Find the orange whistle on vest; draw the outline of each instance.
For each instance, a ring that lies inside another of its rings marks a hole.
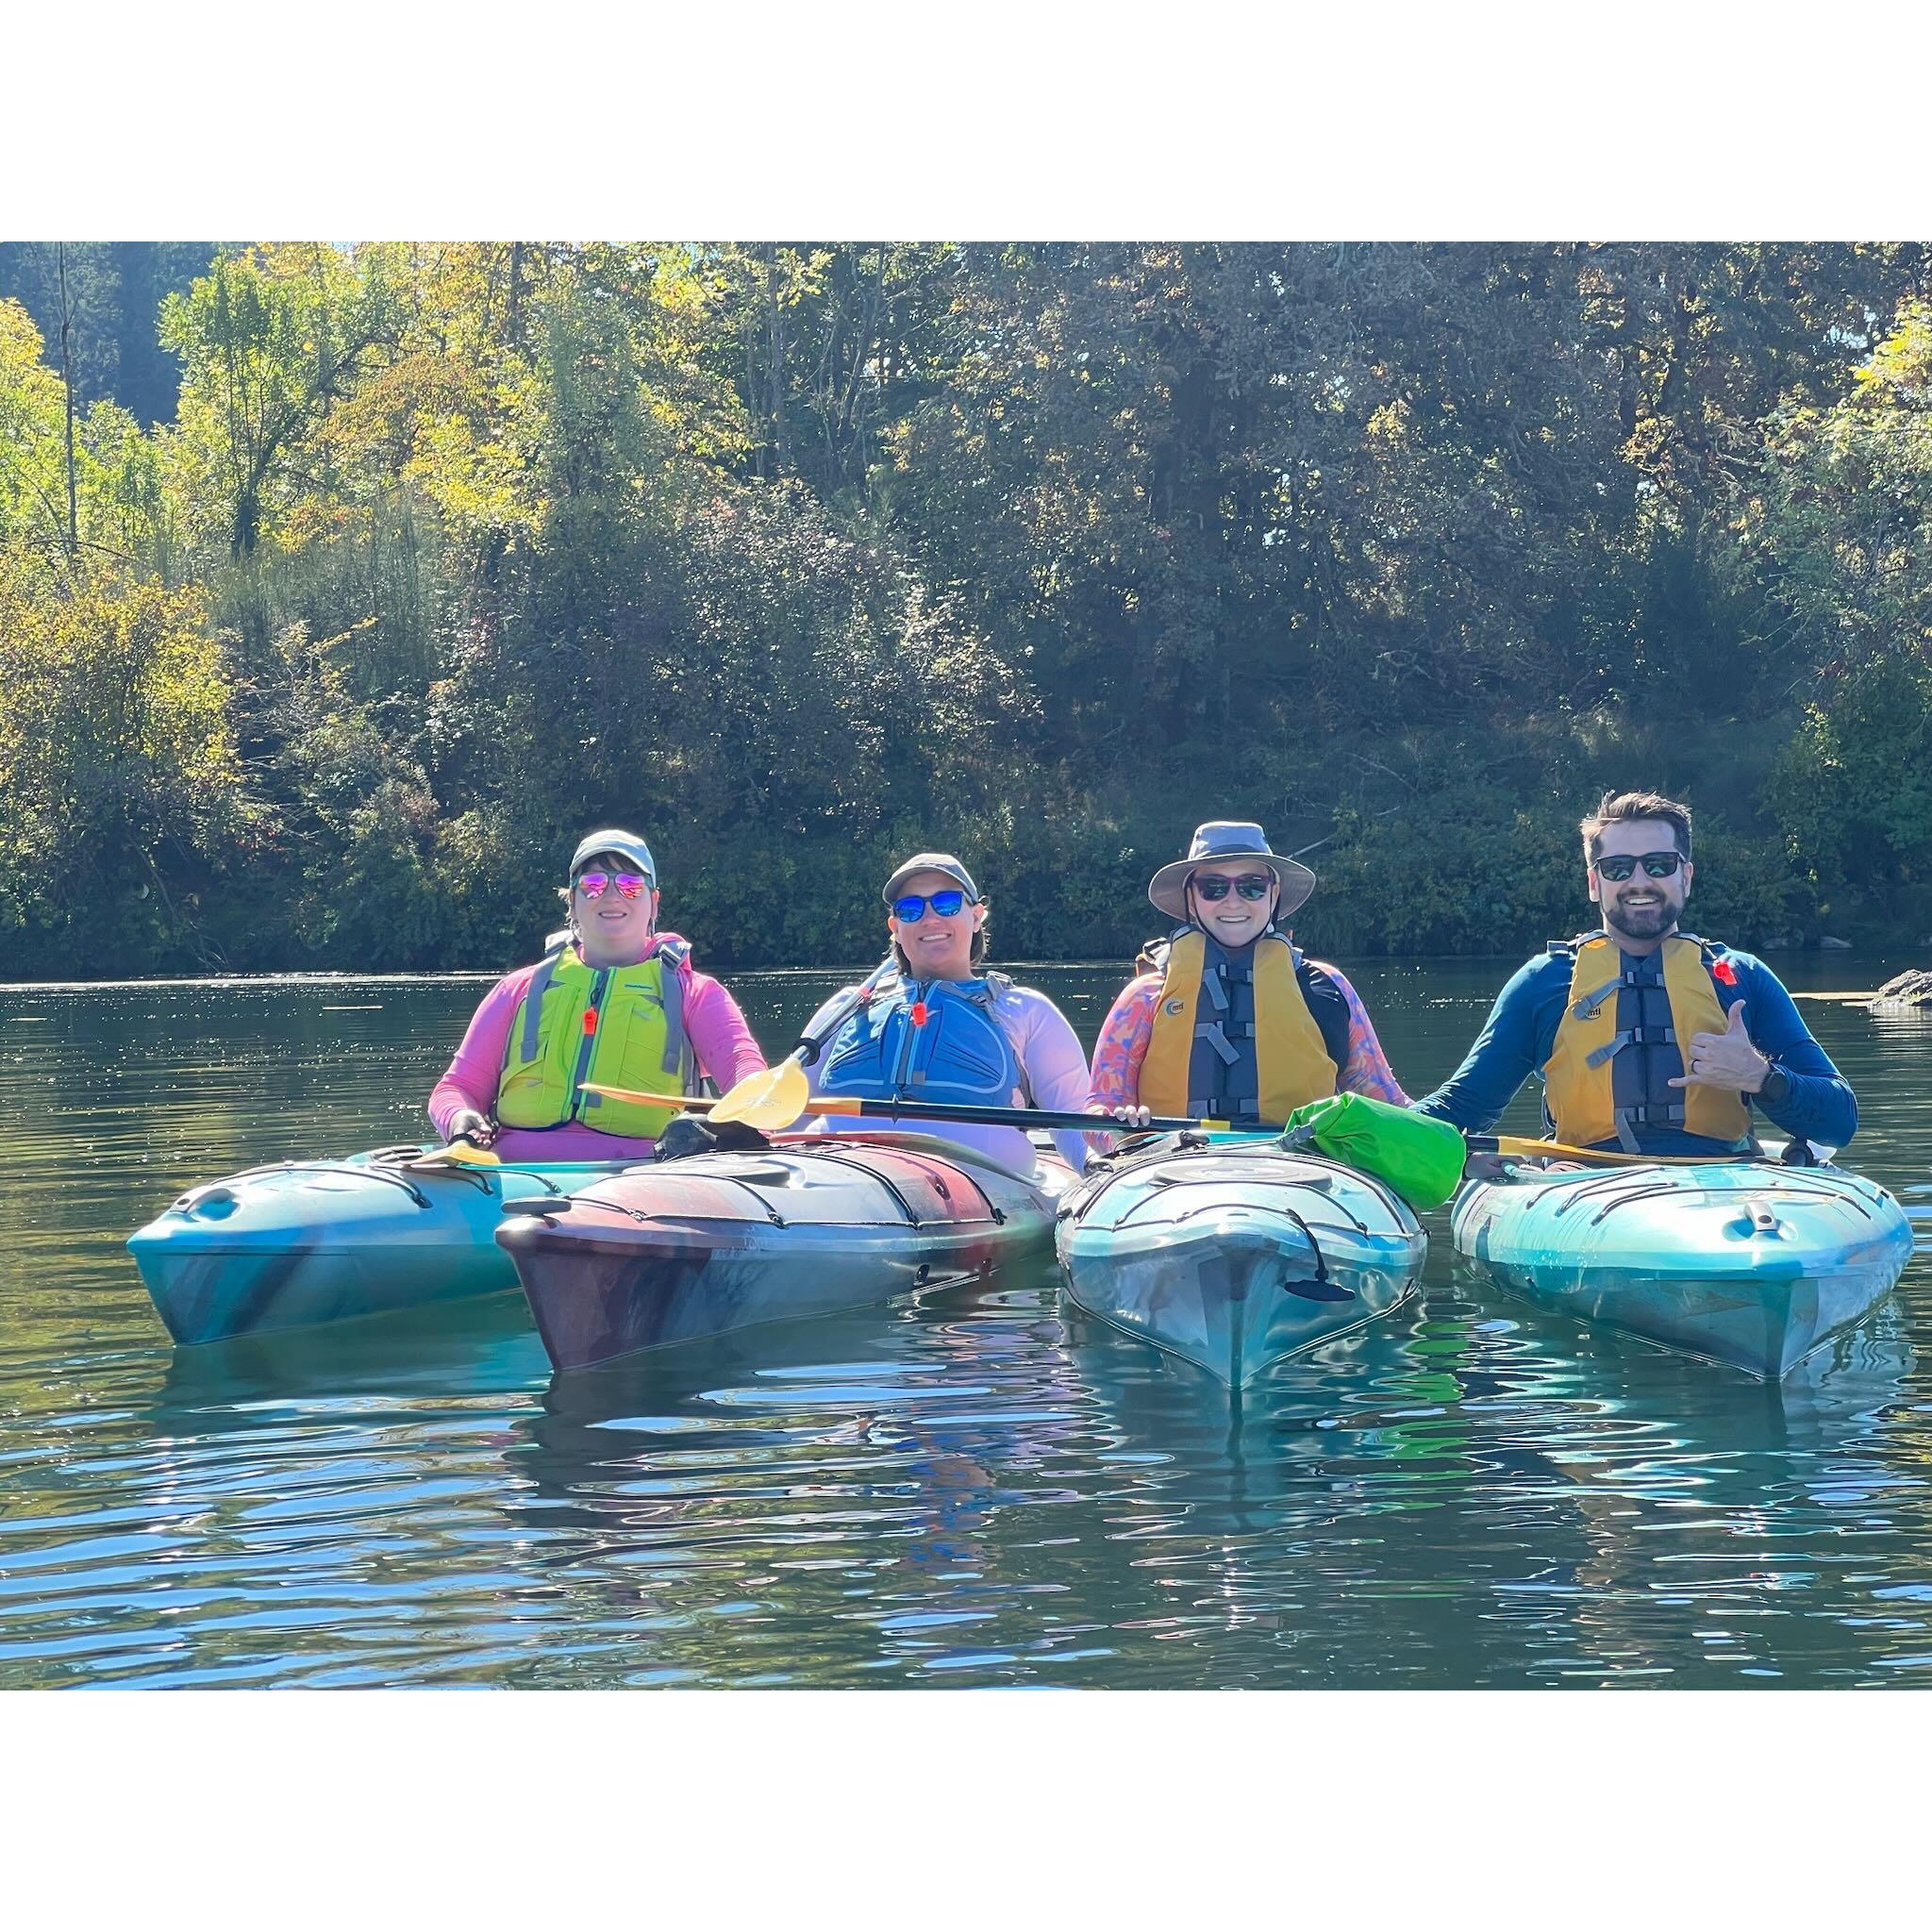
[[[920,1028],[928,1023],[928,1009],[926,1004],[923,999],[912,1003],[909,1011],[911,1023],[915,1028]]]
[[[597,1013],[595,1008],[586,1008],[582,1017],[582,1031],[586,1038],[594,1036],[597,1028]]]

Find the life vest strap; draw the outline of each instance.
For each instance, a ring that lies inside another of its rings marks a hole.
[[[1238,1064],[1241,1057],[1229,1041],[1221,1022],[1196,1025],[1194,1032],[1196,1038],[1206,1041],[1224,1065],[1231,1066]]]
[[[1586,1064],[1592,1069],[1603,1065],[1627,1047],[1633,1045],[1675,1044],[1678,1038],[1673,1026],[1667,1025],[1660,1027],[1634,1027],[1619,1032],[1608,1041],[1587,1055]]]
[[[519,1045],[519,1060],[525,1065],[537,1058],[541,1045],[541,1013],[544,996],[555,975],[563,952],[570,942],[567,937],[564,943],[547,953],[539,965],[525,993],[523,1004],[524,1020]]]
[[[1261,1118],[1259,1095],[1224,1094],[1218,1096],[1190,1095],[1186,1110],[1197,1119],[1224,1119],[1238,1124]]]

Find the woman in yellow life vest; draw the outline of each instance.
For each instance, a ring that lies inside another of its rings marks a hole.
[[[1148,887],[1149,901],[1180,924],[1150,953],[1153,967],[1124,989],[1103,1024],[1093,1062],[1087,1109],[1140,1124],[1152,1113],[1251,1122],[1283,1120],[1296,1106],[1341,1091],[1361,1092],[1398,1105],[1407,1105],[1357,994],[1338,967],[1307,959],[1282,924],[1312,891],[1316,875],[1296,861],[1274,855],[1258,824],[1212,821],[1196,828],[1188,857],[1159,868]]]
[[[445,1140],[465,1136],[510,1158],[558,1161],[648,1158],[675,1108],[616,1102],[583,1091],[586,1082],[663,1092],[697,1093],[707,1080],[723,1091],[765,1067],[764,1058],[734,999],[721,983],[691,969],[688,941],[658,930],[658,895],[655,861],[642,837],[615,828],[592,832],[575,848],[564,894],[570,924],[541,959],[504,977],[486,995],[428,1105],[431,1120]]]

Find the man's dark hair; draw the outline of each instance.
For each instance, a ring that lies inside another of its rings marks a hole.
[[[1595,812],[1585,817],[1579,824],[1588,861],[1593,864],[1600,856],[1599,841],[1602,831],[1612,823],[1652,820],[1667,823],[1672,828],[1674,845],[1681,858],[1688,860],[1691,853],[1690,808],[1654,792],[1631,791],[1621,793],[1606,793]]]

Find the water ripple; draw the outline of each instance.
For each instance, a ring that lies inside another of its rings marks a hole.
[[[1932,1681],[1930,1253],[1879,1315],[1778,1390],[1493,1299],[1453,1263],[1441,1224],[1423,1298],[1269,1379],[1238,1412],[1195,1373],[1059,1308],[1049,1271],[1036,1266],[946,1301],[807,1325],[593,1374],[554,1379],[513,1296],[386,1324],[172,1353],[118,1245],[125,1230],[190,1181],[258,1160],[403,1139],[476,989],[395,981],[340,1012],[341,985],[233,985],[0,993],[34,1039],[0,1074],[0,1685],[704,1684],[1303,1685],[1903,1685]],[[1812,1015],[1861,1090],[1860,1160],[1881,1178],[1923,1195],[1932,1028],[1877,1030],[1855,1008]],[[1493,988],[1490,967],[1356,973],[1411,1085],[1446,1071]],[[777,1040],[818,997],[820,981],[789,974],[742,987],[755,1024]],[[1108,982],[1041,974],[1095,1010]]]

